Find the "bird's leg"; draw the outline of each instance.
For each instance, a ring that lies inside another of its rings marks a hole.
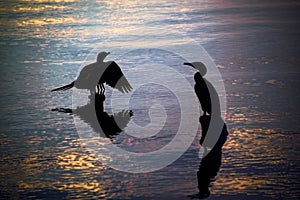
[[[105,92],[105,88],[103,84],[100,85],[101,89],[101,93],[103,96]]]
[[[97,90],[97,94],[99,94],[100,93],[100,89],[99,84],[96,86]]]
[[[102,88],[101,84],[98,85],[99,91],[98,95],[99,94],[103,93],[102,92]]]

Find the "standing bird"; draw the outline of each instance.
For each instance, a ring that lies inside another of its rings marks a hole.
[[[197,96],[200,102],[202,109],[204,113],[203,115],[211,115],[212,113],[212,104],[213,106],[213,111],[217,114],[219,114],[220,110],[220,106],[219,99],[218,95],[215,89],[209,81],[208,81],[204,78],[203,77],[207,72],[206,66],[201,62],[195,62],[191,63],[184,63],[184,65],[186,65],[190,66],[194,68],[199,71],[194,75],[195,84],[194,88]]]
[[[104,94],[105,90],[104,83],[112,87],[117,89],[123,93],[127,93],[131,91],[132,87],[122,72],[121,69],[116,62],[112,61],[104,62],[105,57],[111,53],[107,52],[100,52],[97,57],[97,62],[88,65],[83,68],[80,73],[77,79],[71,83],[67,85],[51,90],[52,91],[62,91],[70,89],[75,86],[78,89],[88,89],[92,93]],[[95,91],[97,87],[97,92]]]

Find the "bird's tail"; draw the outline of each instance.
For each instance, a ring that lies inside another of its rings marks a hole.
[[[73,82],[69,84],[55,89],[51,90],[51,92],[56,91],[62,91],[70,89],[73,87],[75,82],[73,80]]]

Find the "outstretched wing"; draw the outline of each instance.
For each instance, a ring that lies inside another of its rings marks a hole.
[[[112,61],[112,62],[107,68],[103,74],[103,82],[105,82],[110,86],[117,89],[121,92],[123,93],[127,93],[131,91],[132,90],[132,86],[131,86],[126,78],[122,72],[121,69],[116,62]]]
[[[133,116],[133,112],[130,110],[123,110],[117,113],[114,113],[113,118],[117,125],[121,130],[124,130],[126,126],[127,126],[130,121],[132,116]]]

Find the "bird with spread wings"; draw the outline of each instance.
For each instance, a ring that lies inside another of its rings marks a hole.
[[[119,66],[115,61],[104,62],[105,57],[111,53],[107,52],[100,52],[97,57],[97,62],[88,65],[83,68],[80,73],[76,80],[69,84],[52,90],[50,91],[62,91],[70,89],[74,87],[78,89],[88,89],[92,93],[104,94],[105,90],[104,83],[118,90],[123,93],[127,93],[131,91],[132,87],[124,75]]]

